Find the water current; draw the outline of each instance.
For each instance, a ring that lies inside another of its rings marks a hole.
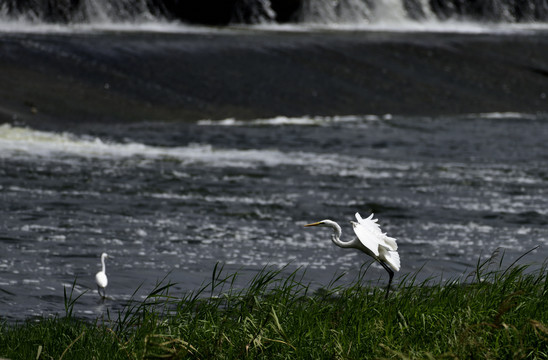
[[[528,263],[541,263],[546,259],[548,192],[548,120],[546,114],[490,113],[427,117],[388,115],[276,118],[241,121],[237,119],[195,121],[182,123],[144,122],[125,124],[86,124],[71,133],[61,129],[40,130],[14,123],[0,125],[0,316],[10,321],[63,312],[63,288],[70,289],[75,281],[75,295],[83,294],[74,309],[79,316],[94,318],[125,303],[141,285],[137,298],[147,293],[164,277],[175,284],[173,291],[182,294],[208,282],[217,263],[224,265],[224,271],[241,273],[241,285],[263,267],[303,271],[303,281],[314,287],[326,286],[336,275],[345,273],[340,283],[353,281],[361,266],[371,261],[358,251],[338,248],[331,243],[328,229],[302,227],[305,223],[330,218],[343,226],[343,240],[353,236],[349,222],[357,210],[365,216],[374,211],[384,231],[397,239],[403,267],[394,280],[417,271],[419,280],[432,276],[442,279],[455,278],[473,270],[477,260],[501,248],[510,262],[537,245],[541,247],[525,258]],[[94,275],[100,268],[99,255],[104,251],[113,257],[107,260],[109,301],[101,302],[95,290]],[[386,272],[375,264],[367,272],[366,279],[385,285]]]

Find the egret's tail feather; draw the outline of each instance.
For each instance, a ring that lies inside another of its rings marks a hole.
[[[400,270],[400,257],[397,251],[386,251],[388,252],[384,253],[385,262],[396,272]]]
[[[386,244],[390,249],[390,250],[394,251],[398,249],[397,243],[395,238],[390,237],[386,236],[384,239],[384,240]]]

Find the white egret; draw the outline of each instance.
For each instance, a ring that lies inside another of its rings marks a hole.
[[[332,241],[336,245],[343,248],[355,248],[362,251],[376,260],[389,273],[389,280],[385,297],[388,297],[389,292],[394,273],[400,270],[400,258],[397,249],[396,239],[388,236],[382,232],[377,222],[378,220],[373,218],[373,214],[364,220],[359,213],[354,214],[358,222],[351,221],[355,233],[357,237],[350,241],[344,242],[340,240],[342,229],[336,222],[328,219],[305,225],[306,227],[313,226],[325,226],[333,229]]]
[[[109,257],[107,253],[102,253],[101,258],[102,270],[97,273],[95,277],[96,282],[98,287],[98,292],[100,296],[104,299],[106,296],[106,288],[108,284],[108,279],[106,274],[105,259]],[[101,289],[103,290],[103,294],[101,294]]]

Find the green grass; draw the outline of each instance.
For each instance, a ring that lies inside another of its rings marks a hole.
[[[383,288],[361,286],[367,267],[353,285],[337,286],[337,278],[325,289],[313,291],[299,279],[301,270],[284,277],[282,271],[264,269],[243,289],[234,288],[235,274],[225,275],[219,265],[214,268],[211,282],[195,292],[179,297],[170,295],[172,284],[159,284],[144,302],[132,302],[120,313],[90,323],[76,318],[71,313],[77,302],[70,293],[65,295],[66,316],[14,325],[3,324],[0,329],[0,356],[12,359],[156,359],[170,358],[225,359],[248,358],[273,359],[505,359],[548,359],[548,286],[546,265],[536,269],[515,263],[502,269],[502,256],[498,261],[493,257],[479,263],[474,271],[461,279],[449,281],[429,280],[418,284],[414,275],[404,277],[385,301]]]

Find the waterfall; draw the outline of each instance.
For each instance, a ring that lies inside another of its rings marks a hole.
[[[73,19],[77,21],[93,23],[105,23],[123,21],[136,22],[155,19],[149,10],[145,0],[81,0],[80,5],[74,13]]]
[[[370,20],[371,14],[371,10],[368,4],[362,0],[302,0],[298,18],[299,22],[308,23],[358,23]]]
[[[254,24],[269,23],[274,21],[276,14],[272,9],[270,0],[238,0],[235,4],[231,18],[231,22],[236,23],[249,23]]]
[[[32,23],[65,24],[104,24],[153,22],[171,20],[179,22],[218,25],[241,24],[256,24],[288,22],[294,24],[325,24],[329,25],[346,24],[396,24],[404,22],[459,21],[471,21],[479,23],[543,23],[548,21],[548,0],[351,0],[202,0],[198,2],[190,2],[175,0],[0,0],[0,23],[10,21],[14,22],[23,20]]]
[[[403,4],[401,0],[376,0],[374,4],[375,8],[374,13],[374,21],[378,22],[389,23],[399,23],[408,20],[407,14]]]

